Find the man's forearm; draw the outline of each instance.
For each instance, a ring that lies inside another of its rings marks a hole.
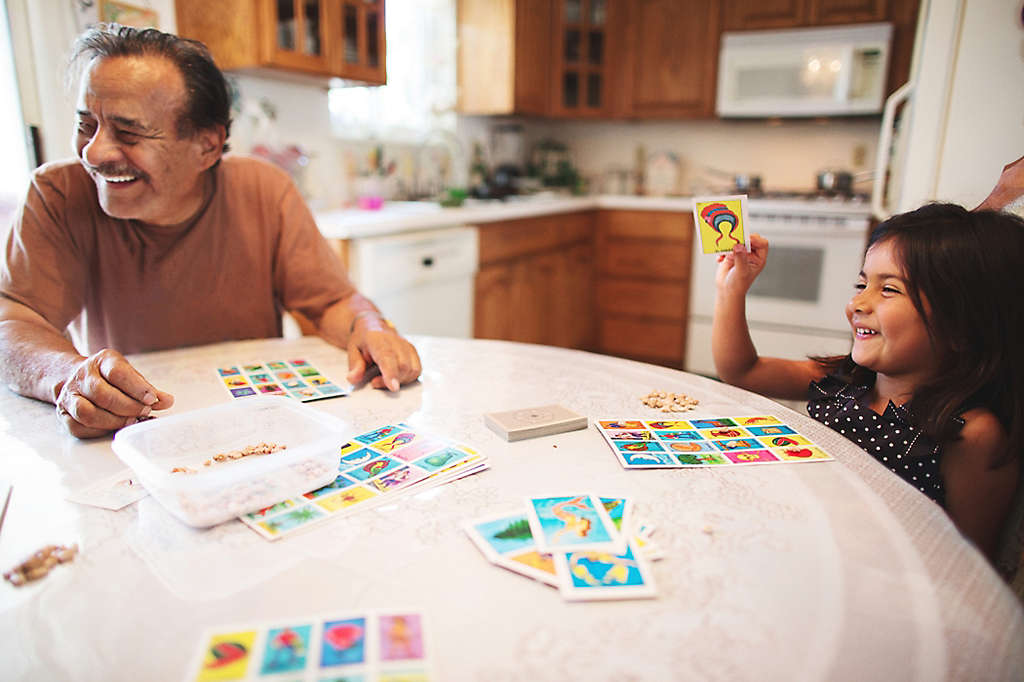
[[[370,300],[358,293],[353,294],[340,300],[328,308],[316,323],[319,334],[327,341],[340,348],[346,348],[355,322],[363,313],[381,314]]]
[[[61,335],[35,323],[19,319],[1,319],[0,324],[0,378],[6,386],[19,394],[54,403],[65,381],[84,358],[78,354],[71,343]]]

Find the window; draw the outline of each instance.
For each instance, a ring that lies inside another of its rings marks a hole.
[[[6,230],[11,216],[25,194],[30,170],[29,154],[25,136],[25,127],[23,119],[15,74],[11,36],[7,19],[7,12],[0,5],[0,91],[10,95],[0,99],[0,148],[5,150],[3,163],[0,163],[0,234]]]
[[[454,0],[388,0],[386,16],[386,45],[387,85],[372,87],[333,87],[329,92],[328,100],[332,131],[341,138],[373,138],[404,142],[419,142],[434,131],[455,132],[456,72],[455,68],[456,34]]]

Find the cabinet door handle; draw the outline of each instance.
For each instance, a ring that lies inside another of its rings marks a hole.
[[[426,257],[422,258],[421,263],[424,267],[430,267],[434,264],[434,260],[433,257]]]

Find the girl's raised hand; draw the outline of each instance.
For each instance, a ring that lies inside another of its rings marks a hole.
[[[737,244],[731,253],[719,255],[719,267],[716,274],[716,285],[721,292],[745,295],[752,283],[764,268],[769,248],[768,240],[753,232],[750,237],[751,248],[749,253],[742,244]]]

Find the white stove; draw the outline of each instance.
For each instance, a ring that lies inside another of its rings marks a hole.
[[[844,311],[845,305],[853,293],[870,225],[870,207],[867,199],[786,195],[747,199],[745,220],[750,232],[760,234],[769,240],[768,263],[747,295],[747,316],[752,338],[760,355],[803,359],[810,355],[839,355],[849,352],[851,338]],[[686,370],[716,377],[711,348],[711,325],[715,295],[716,256],[694,253],[687,346]]]

